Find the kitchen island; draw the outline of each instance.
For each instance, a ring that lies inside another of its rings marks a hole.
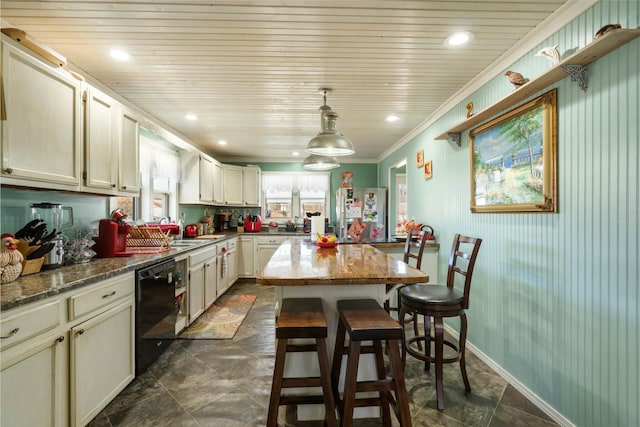
[[[382,304],[387,297],[386,284],[405,284],[426,283],[429,278],[426,273],[416,269],[368,244],[341,244],[334,248],[320,248],[310,241],[290,239],[282,243],[258,275],[256,282],[261,285],[275,286],[276,304],[276,314],[283,298],[315,297],[323,299],[323,306],[327,319],[329,356],[333,353],[338,317],[336,306],[338,300],[346,299],[372,298]],[[312,354],[293,354],[288,356],[285,368],[285,377],[308,376],[319,376],[317,361]],[[298,419],[323,419],[323,408],[319,405],[303,405],[298,408]],[[358,376],[373,378],[375,374],[373,355],[368,358],[363,357]],[[379,416],[374,408],[357,408],[355,414],[357,418]],[[340,390],[344,386],[341,379]],[[300,389],[300,393],[309,392]]]

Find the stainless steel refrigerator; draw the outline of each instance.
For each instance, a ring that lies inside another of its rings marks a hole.
[[[385,241],[387,232],[386,228],[387,216],[387,190],[383,188],[340,188],[336,193],[337,238],[342,242],[349,241],[368,242]]]

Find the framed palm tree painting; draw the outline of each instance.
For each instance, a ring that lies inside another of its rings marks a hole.
[[[557,192],[557,173],[556,88],[470,131],[471,172],[471,211],[475,213],[492,212],[528,212],[551,213],[557,212],[558,207]]]

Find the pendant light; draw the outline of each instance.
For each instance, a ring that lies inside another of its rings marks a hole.
[[[312,154],[323,156],[344,156],[354,154],[353,144],[340,132],[336,128],[336,122],[338,118],[338,114],[332,111],[330,107],[326,105],[326,94],[332,90],[329,88],[319,89],[323,96],[324,105],[320,107],[321,115],[321,131],[313,138],[309,142],[306,150]]]
[[[327,170],[334,169],[340,167],[340,163],[338,161],[335,157],[327,156],[316,155],[312,154],[305,159],[303,163],[303,168],[310,170]]]

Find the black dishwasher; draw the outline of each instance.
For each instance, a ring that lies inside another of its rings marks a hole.
[[[174,259],[170,259],[136,271],[136,324],[135,331],[136,375],[143,373],[164,351],[176,337],[175,330],[177,313],[175,303],[175,291],[176,263]]]

